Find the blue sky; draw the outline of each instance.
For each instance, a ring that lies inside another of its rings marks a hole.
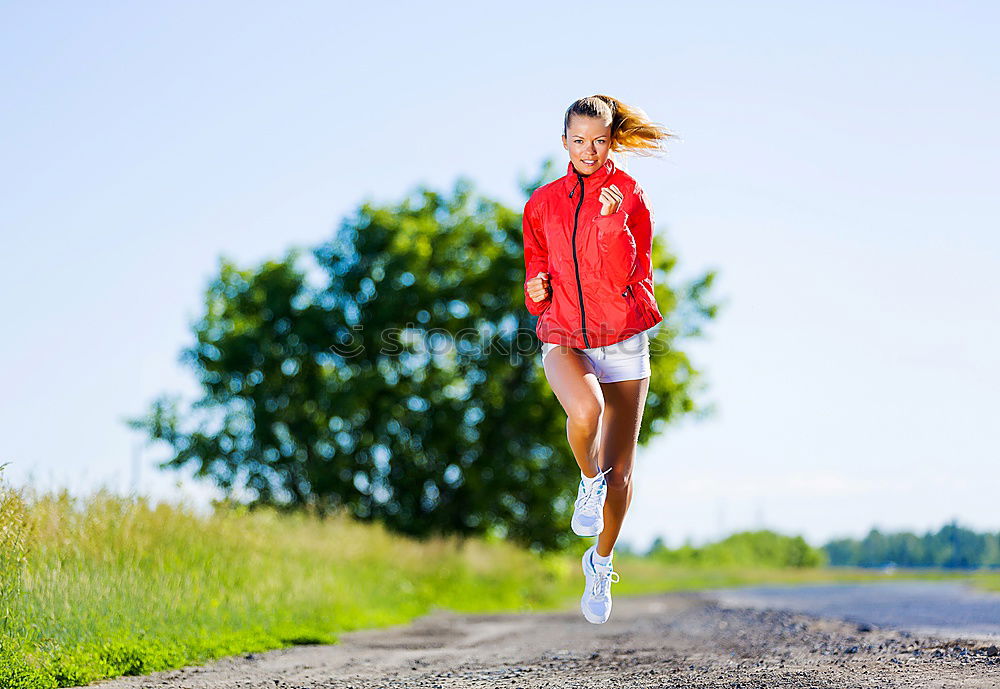
[[[1,461],[7,481],[86,493],[100,485],[203,506],[215,490],[153,467],[167,449],[145,447],[121,419],[141,413],[161,391],[195,396],[194,378],[177,362],[220,254],[247,265],[322,241],[365,198],[392,202],[421,182],[446,190],[460,174],[473,178],[482,192],[519,207],[518,183],[550,155],[566,166],[559,138],[563,110],[577,97],[604,92],[637,105],[680,136],[663,159],[631,159],[628,169],[648,190],[658,231],[680,256],[678,279],[718,269],[717,294],[728,302],[705,340],[687,346],[706,376],[718,414],[705,422],[685,421],[639,451],[634,499],[621,538],[643,548],[659,533],[671,544],[712,539],[736,529],[770,527],[814,542],[881,529],[933,530],[952,518],[975,528],[1000,530],[995,494],[1000,483],[1000,362],[1000,233],[995,164],[998,158],[997,5],[985,2],[703,3],[493,3],[490,7],[443,3],[19,3],[0,5],[0,85],[3,89],[0,222],[5,258],[0,284],[6,327],[0,346],[3,376]]]

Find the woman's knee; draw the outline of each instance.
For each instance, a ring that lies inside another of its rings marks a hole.
[[[586,427],[591,427],[596,426],[600,419],[604,406],[601,400],[595,397],[585,397],[576,399],[567,411],[568,420],[571,425]]]
[[[632,474],[631,467],[628,467],[623,464],[615,464],[612,468],[605,476],[609,489],[623,490],[627,489],[632,479]]]

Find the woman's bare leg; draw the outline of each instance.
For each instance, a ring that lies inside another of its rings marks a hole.
[[[602,469],[613,468],[606,474],[607,486],[607,496],[603,512],[604,528],[599,536],[596,551],[598,555],[605,556],[610,554],[616,542],[632,497],[632,472],[638,436],[649,384],[649,378],[611,383],[601,383],[605,405],[600,453],[600,464]]]
[[[583,474],[588,477],[596,476],[600,469],[599,462],[601,420],[605,405],[601,384],[583,361],[584,355],[570,347],[558,346],[544,357],[543,365],[547,380],[567,415],[567,437],[574,456]]]

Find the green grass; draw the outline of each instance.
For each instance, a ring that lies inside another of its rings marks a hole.
[[[82,685],[103,678],[174,668],[237,653],[273,649],[300,643],[334,643],[342,631],[402,623],[438,607],[461,611],[527,611],[575,606],[582,588],[578,557],[593,540],[583,538],[575,552],[541,556],[502,542],[441,538],[419,541],[392,534],[376,524],[363,524],[343,516],[323,518],[311,514],[225,508],[206,518],[185,507],[120,497],[103,491],[80,501],[65,493],[37,495],[0,489],[0,603],[4,626],[0,627],[0,687],[49,687]],[[621,578],[616,595],[758,583],[913,578],[901,570],[889,576],[873,571],[814,568],[691,567],[620,554],[615,559]],[[998,587],[997,576],[977,578]],[[945,576],[924,571],[920,577]]]
[[[340,631],[405,622],[437,605],[458,610],[520,610],[559,604],[568,588],[570,573],[564,557],[540,557],[506,544],[442,538],[421,542],[392,535],[378,525],[362,524],[343,517],[322,519],[314,515],[222,509],[206,519],[180,506],[158,505],[101,492],[81,503],[64,493],[37,497],[4,511],[5,533],[20,532],[24,550],[16,567],[13,555],[2,560],[5,592],[18,587],[21,594],[7,596],[8,612],[0,640],[0,686],[70,686],[124,674],[141,674],[240,652],[275,648],[298,643],[333,643]]]

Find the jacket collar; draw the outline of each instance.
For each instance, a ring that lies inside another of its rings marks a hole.
[[[604,164],[599,168],[588,175],[582,176],[586,189],[595,188],[604,183],[617,169],[610,154]],[[578,185],[577,173],[571,160],[567,162],[567,171],[564,177],[564,181],[567,193]]]

